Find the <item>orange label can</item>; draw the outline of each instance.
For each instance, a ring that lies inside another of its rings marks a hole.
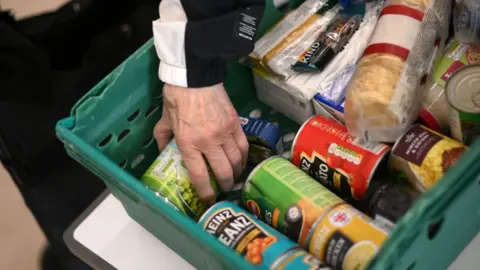
[[[339,270],[364,269],[375,255],[388,236],[387,232],[376,226],[371,219],[348,204],[341,204],[334,207],[314,223],[308,237],[308,251],[313,255],[330,266],[332,270],[338,269]]]

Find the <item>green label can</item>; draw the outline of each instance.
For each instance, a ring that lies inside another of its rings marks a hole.
[[[470,65],[462,68],[454,73],[448,80],[445,87],[450,108],[450,126],[452,137],[457,140],[469,146],[480,134],[480,89],[478,86],[480,83],[480,65]]]
[[[299,243],[301,247],[306,247],[306,241],[310,228],[317,218],[325,211],[331,207],[343,202],[340,198],[299,169],[287,160],[281,157],[275,156],[266,160],[255,168],[247,179],[244,189],[243,196],[244,204],[250,212],[287,236],[294,241]]]
[[[181,157],[180,153],[174,140],[172,140],[165,148],[158,157],[141,178],[141,182],[166,200],[180,211],[190,217],[196,220],[205,212],[208,207],[204,202],[200,201],[188,175],[186,167]],[[219,192],[215,179],[210,172],[211,184],[215,192]]]

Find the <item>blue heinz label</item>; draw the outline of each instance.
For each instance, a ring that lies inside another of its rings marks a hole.
[[[266,121],[245,117],[239,117],[242,127],[250,143],[258,143],[268,147],[273,151],[277,152],[277,146],[280,140],[281,134],[279,127],[272,123]]]
[[[226,201],[213,205],[200,220],[199,223],[206,232],[213,236],[223,244],[242,256],[246,261],[260,269],[270,269],[282,254],[293,248],[298,247],[298,245],[290,240],[285,236],[259,220],[238,206],[230,202]]]

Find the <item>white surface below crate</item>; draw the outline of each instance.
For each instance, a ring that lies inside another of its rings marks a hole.
[[[140,225],[130,218],[120,202],[113,195],[109,194],[98,206],[77,228],[74,232],[74,239],[91,251],[114,267],[120,270],[156,270],[163,269],[168,270],[172,269],[179,270],[193,270],[195,268],[147,231]],[[480,234],[478,234],[448,269],[449,270],[476,270],[480,269]]]

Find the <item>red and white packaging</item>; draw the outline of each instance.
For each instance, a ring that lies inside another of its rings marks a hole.
[[[345,123],[351,133],[366,140],[389,142],[393,142],[404,133],[406,129],[410,127],[417,117],[422,106],[424,86],[433,67],[443,52],[443,45],[448,35],[449,18],[451,11],[451,0],[389,0],[383,9],[369,44],[365,50],[346,91],[345,118]]]

